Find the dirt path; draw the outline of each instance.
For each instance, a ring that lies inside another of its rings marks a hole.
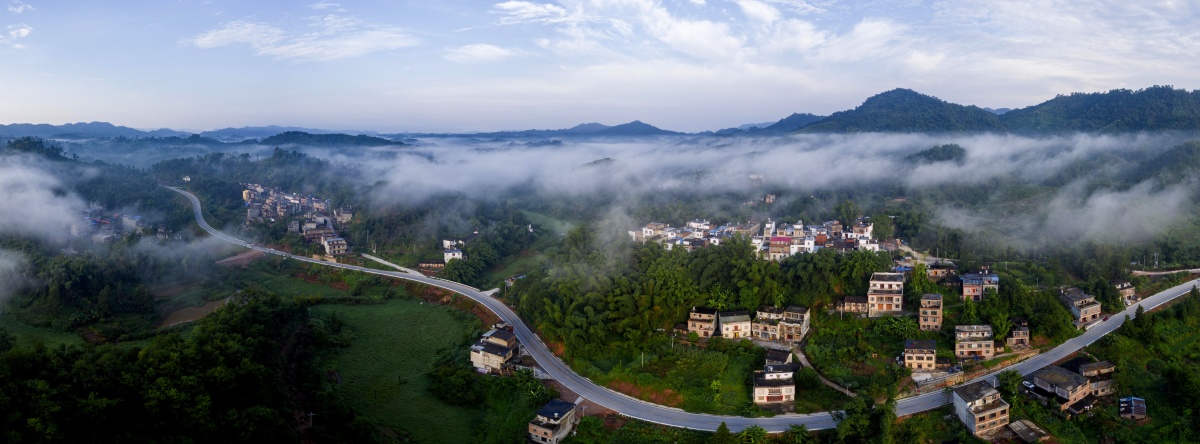
[[[238,266],[245,268],[253,261],[266,255],[264,253],[254,250],[249,250],[239,254],[226,258],[216,262],[217,265],[226,266]]]
[[[228,298],[220,300],[209,302],[199,307],[189,307],[175,311],[168,315],[159,325],[159,327],[168,327],[188,322],[192,322],[202,318],[208,315],[227,302]]]
[[[818,379],[825,385],[853,398],[857,396],[854,392],[831,381],[826,378],[817,370]],[[816,371],[815,367],[809,362],[805,354],[804,354],[801,346],[798,345],[792,348],[792,352],[796,355],[802,365],[806,367],[812,368]]]

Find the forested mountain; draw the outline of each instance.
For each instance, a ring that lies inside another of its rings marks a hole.
[[[407,145],[404,143],[376,137],[361,135],[331,134],[313,134],[296,131],[288,131],[256,141],[247,141],[246,143],[275,146],[292,145],[298,145],[316,147],[348,147],[393,146]]]
[[[166,129],[162,129],[150,131],[144,131],[122,126],[116,126],[107,122],[95,122],[85,123],[81,122],[61,125],[17,123],[6,125],[0,124],[0,134],[15,137],[23,136],[38,137],[57,137],[68,138],[91,137],[160,137],[185,136],[189,133]]]
[[[974,106],[964,106],[951,103],[907,89],[896,89],[870,97],[860,106],[851,110],[838,112],[804,127],[799,131],[809,133],[905,132],[974,132],[1003,131],[1004,127],[996,115]]]
[[[1087,132],[1126,132],[1200,129],[1200,91],[1189,91],[1168,86],[1155,86],[1140,90],[1118,89],[1103,93],[1077,93],[1059,96],[1037,105],[1012,111],[1002,115],[1000,119],[1010,131],[1024,133]]]
[[[249,139],[259,139],[273,136],[288,132],[300,132],[312,134],[336,134],[342,132],[319,129],[299,127],[268,125],[268,126],[232,128],[232,127],[202,132],[198,135],[205,137],[225,141],[239,141]],[[373,132],[348,132],[352,134],[358,134],[373,135]]]

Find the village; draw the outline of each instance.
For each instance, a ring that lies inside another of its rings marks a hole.
[[[338,234],[337,228],[350,223],[353,218],[353,210],[349,207],[343,207],[331,210],[329,200],[309,195],[283,192],[277,188],[267,187],[258,184],[248,183],[243,185],[242,197],[246,208],[245,224],[270,220],[296,218],[288,222],[287,231],[302,236],[306,242],[320,244],[325,254],[313,254],[313,258],[336,262],[343,260],[351,252],[345,239]]]
[[[908,339],[894,362],[910,372],[914,387],[902,397],[950,388],[955,415],[975,436],[989,440],[1045,441],[1050,435],[1030,420],[1009,421],[1009,405],[1000,398],[996,379],[952,387],[984,373],[996,370],[1036,355],[1028,322],[1017,318],[998,335],[993,325],[981,324],[943,326],[944,295],[935,293],[921,295],[917,306],[905,311],[904,288],[915,268],[898,263],[893,271],[872,273],[866,295],[849,295],[837,300],[831,312],[841,316],[882,317],[915,316],[921,332],[940,332],[954,347],[939,357],[938,340]],[[687,322],[676,327],[677,332],[702,340],[719,337],[729,340],[749,340],[767,349],[767,360],[752,376],[753,402],[778,413],[788,413],[797,393],[793,375],[805,361],[802,347],[813,318],[809,308],[796,306],[778,307],[765,306],[753,311],[723,311],[708,307],[692,307]],[[872,223],[862,217],[845,229],[837,220],[819,225],[787,224],[774,222],[715,225],[698,218],[677,229],[662,223],[652,223],[628,233],[635,242],[656,242],[668,249],[680,247],[690,251],[738,236],[749,237],[760,259],[778,261],[797,254],[812,253],[826,247],[841,252],[857,250],[879,251],[881,242],[872,238]],[[1080,357],[1042,368],[1021,380],[1021,394],[1050,407],[1065,418],[1085,414],[1116,392],[1112,381],[1113,363]],[[928,279],[957,293],[963,302],[979,303],[999,292],[1001,277],[987,266],[961,274],[952,263],[939,261],[921,267]],[[1057,289],[1062,306],[1072,314],[1072,326],[1084,331],[1107,320],[1094,296],[1074,286]],[[1124,398],[1115,403],[1121,417],[1139,421],[1146,418],[1145,401],[1140,398]],[[1110,282],[1126,306],[1139,302],[1134,286],[1127,280]],[[990,361],[999,366],[976,366],[983,361]],[[793,363],[793,355],[801,357],[800,363]]]

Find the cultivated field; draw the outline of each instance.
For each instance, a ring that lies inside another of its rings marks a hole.
[[[355,338],[350,346],[324,363],[324,370],[337,370],[343,381],[338,389],[352,407],[379,425],[410,432],[418,443],[463,443],[472,441],[475,425],[482,421],[481,413],[445,404],[428,393],[425,375],[432,369],[440,351],[459,345],[474,321],[443,306],[407,300],[393,300],[381,305],[342,306],[324,305],[313,307],[314,316],[335,315],[352,329]]]

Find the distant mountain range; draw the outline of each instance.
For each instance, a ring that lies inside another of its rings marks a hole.
[[[1078,93],[1058,96],[1043,103],[1019,109],[995,109],[955,104],[908,89],[895,89],[870,97],[858,107],[824,116],[805,113],[795,113],[776,122],[751,124],[692,135],[739,136],[770,136],[794,133],[927,132],[997,132],[1027,134],[1048,134],[1074,132],[1125,132],[1177,130],[1200,131],[1200,91],[1189,91],[1166,86],[1155,86],[1139,90],[1120,89],[1102,93]],[[585,123],[566,129],[460,133],[409,133],[379,134],[369,131],[336,131],[310,128],[275,126],[227,128],[195,134],[168,129],[145,131],[104,122],[76,123],[62,125],[34,124],[0,125],[0,138],[29,136],[56,139],[120,138],[159,138],[173,143],[199,145],[256,143],[261,144],[332,146],[373,146],[402,144],[401,140],[423,138],[530,139],[546,141],[574,138],[623,138],[673,136],[688,134],[663,129],[637,120],[613,126],[596,123]]]

